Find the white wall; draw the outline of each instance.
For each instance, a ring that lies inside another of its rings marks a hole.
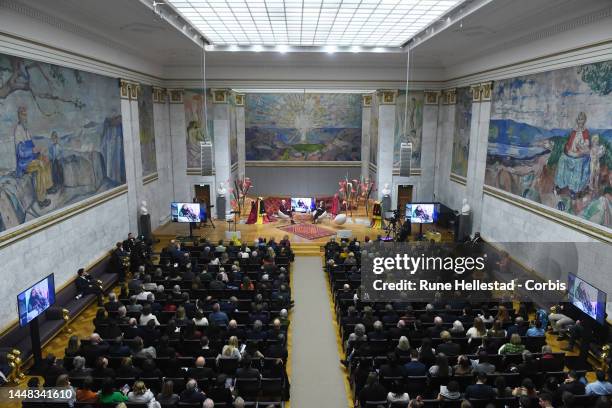
[[[128,231],[127,193],[117,197],[86,211],[0,249],[0,260],[3,282],[0,286],[0,329],[16,320],[17,314],[16,295],[20,292],[50,273],[55,273],[55,284],[58,288],[75,277],[78,268],[87,266],[108,252],[114,243],[125,238]]]

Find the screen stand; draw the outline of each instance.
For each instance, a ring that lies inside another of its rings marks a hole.
[[[32,353],[34,360],[34,364],[30,371],[31,373],[35,373],[40,372],[43,368],[42,352],[41,347],[40,337],[38,316],[29,323],[30,329],[31,343],[32,349]]]
[[[190,222],[189,225],[189,237],[192,241],[193,239],[193,228],[195,223]]]
[[[424,239],[423,230],[423,223],[420,223],[419,226],[419,231],[418,240],[422,240]]]

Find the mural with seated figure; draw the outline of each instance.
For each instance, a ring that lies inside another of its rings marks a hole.
[[[201,154],[200,143],[206,141],[214,142],[213,128],[214,106],[212,102],[212,94],[209,88],[205,96],[201,89],[189,89],[184,91],[184,99],[185,117],[187,140],[186,139],[187,155],[187,168],[201,168]],[[205,115],[208,127],[208,133],[203,125]]]
[[[406,90],[399,90],[396,102],[395,128],[394,147],[394,167],[399,169],[400,159],[400,151],[401,143],[412,143],[411,168],[420,168],[422,139],[423,117],[424,91],[409,91],[406,99]]]
[[[486,184],[609,228],[612,228],[612,81],[612,61],[597,63],[508,79],[496,82],[493,89],[486,173]]]
[[[360,94],[335,93],[250,93],[246,95],[245,115],[246,127],[245,135],[246,151],[246,160],[267,161],[357,161],[361,159],[361,139],[362,111]]]
[[[456,89],[456,99],[454,125],[453,144],[451,167],[451,172],[462,177],[467,177],[467,172],[469,157],[470,135],[472,112],[472,94],[469,87],[465,87]]]
[[[6,230],[125,183],[125,171],[119,87],[116,79],[22,58],[0,54],[0,231]]]
[[[142,175],[146,176],[157,172],[157,168],[155,144],[154,116],[153,111],[153,102],[152,87],[147,85],[142,85],[138,99],[139,117],[139,125],[142,171]]]

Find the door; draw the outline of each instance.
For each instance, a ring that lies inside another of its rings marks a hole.
[[[196,202],[198,202],[202,204],[205,204],[207,209],[208,209],[211,203],[210,200],[210,185],[195,185],[194,188],[195,192],[195,196]]]
[[[412,202],[412,193],[413,185],[398,185],[397,206],[396,208],[399,210],[399,214],[402,220],[405,215],[405,210],[406,204]]]

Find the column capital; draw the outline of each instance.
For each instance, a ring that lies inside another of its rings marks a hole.
[[[439,91],[424,91],[424,103],[427,105],[438,105],[441,92]]]
[[[397,94],[397,90],[378,90],[377,93],[378,101],[379,105],[395,105],[396,101]]]
[[[159,87],[153,86],[152,89],[153,103],[159,103],[164,104],[166,103],[167,95],[166,89]]]
[[[481,96],[481,101],[491,101],[492,87],[493,83],[492,81],[488,81],[480,84]]]
[[[474,84],[476,85],[471,85],[470,87],[472,95],[472,102],[480,102],[481,100],[481,85],[479,84]]]
[[[213,101],[214,104],[227,104],[229,101],[229,89],[212,89]]]
[[[181,104],[183,103],[183,99],[184,89],[180,88],[170,89],[170,87],[167,91],[169,96],[169,100],[171,104]]]
[[[122,99],[135,100],[138,98],[138,94],[140,90],[140,84],[135,82],[123,79],[120,79],[120,96]]]
[[[362,97],[362,106],[365,107],[371,107],[372,103],[372,98],[373,94],[363,94]]]
[[[235,106],[240,107],[244,107],[245,105],[245,94],[241,93],[235,93]]]

